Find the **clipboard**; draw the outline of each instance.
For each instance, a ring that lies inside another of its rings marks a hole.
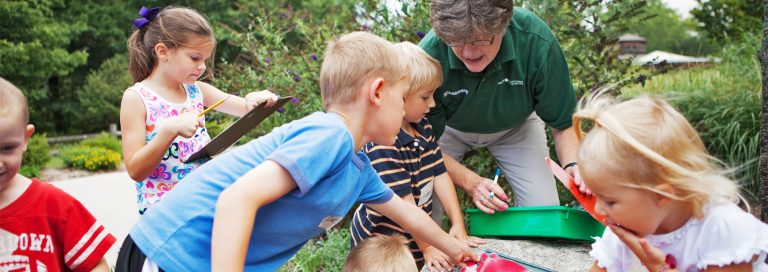
[[[475,263],[470,261],[465,262],[466,267],[458,269],[459,272],[475,272],[498,271],[511,271],[540,272],[553,272],[552,270],[512,257],[504,255],[493,250],[485,249],[485,252],[480,255],[480,262]]]
[[[571,193],[575,198],[589,214],[599,222],[605,225],[604,221],[604,217],[598,215],[595,211],[595,204],[597,200],[594,195],[587,195],[580,192],[574,181],[574,178],[566,172],[554,161],[547,157],[545,159],[547,164],[551,171],[554,175]]]
[[[293,98],[292,96],[286,96],[278,99],[274,105],[267,107],[263,103],[255,107],[215,137],[206,145],[201,149],[191,155],[188,159],[184,161],[185,163],[207,158],[209,158],[222,152],[228,148],[240,139],[244,135]]]

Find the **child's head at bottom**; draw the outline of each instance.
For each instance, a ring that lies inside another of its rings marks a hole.
[[[15,85],[0,77],[0,117],[0,150],[3,154],[0,157],[0,186],[5,187],[9,181],[15,177],[21,167],[23,154],[26,149],[27,141],[34,131],[34,127],[29,124],[29,113],[25,96]]]
[[[574,124],[578,137],[583,139],[580,145],[578,158],[580,174],[590,190],[597,196],[596,212],[606,216],[606,223],[619,225],[634,232],[641,237],[656,232],[664,219],[682,211],[691,217],[702,218],[704,206],[713,201],[739,201],[738,186],[723,175],[714,158],[710,156],[698,134],[683,115],[663,100],[644,96],[614,104],[606,96],[594,99],[574,113]],[[592,121],[593,128],[584,136],[581,130],[581,120]]]
[[[407,68],[399,56],[397,50],[392,43],[371,33],[363,32],[353,32],[344,35],[328,43],[320,73],[320,87],[324,108],[330,112],[347,113],[359,115],[366,120],[367,127],[362,128],[368,138],[379,144],[391,145],[399,130],[403,114],[404,103],[403,98],[409,86]]]
[[[389,236],[383,235],[372,236],[364,240],[351,250],[346,260],[343,271],[346,272],[387,272],[418,271],[416,263],[407,245],[407,240],[402,235],[394,234]]]

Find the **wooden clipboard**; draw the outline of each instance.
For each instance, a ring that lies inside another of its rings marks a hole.
[[[222,152],[228,148],[265,119],[293,98],[292,96],[280,97],[274,105],[267,107],[263,103],[255,107],[215,137],[204,147],[190,156],[185,162],[190,162],[202,159],[209,158]]]

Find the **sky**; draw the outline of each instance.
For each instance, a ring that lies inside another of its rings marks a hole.
[[[689,11],[695,7],[699,5],[698,4],[695,0],[662,0],[663,3],[677,12],[681,17],[686,18],[690,17],[690,15]]]

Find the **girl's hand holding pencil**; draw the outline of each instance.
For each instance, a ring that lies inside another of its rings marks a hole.
[[[160,130],[173,135],[178,135],[187,138],[193,137],[199,128],[204,126],[203,121],[195,114],[191,113],[187,113],[166,119],[166,121],[162,122],[159,128]]]

